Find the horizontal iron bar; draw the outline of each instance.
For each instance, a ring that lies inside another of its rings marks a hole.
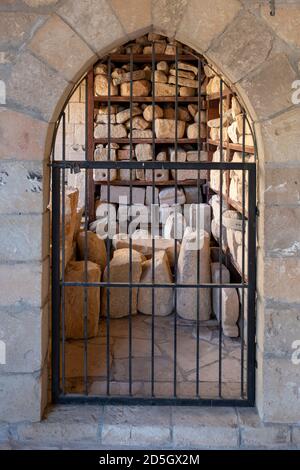
[[[255,168],[255,163],[241,163],[219,162],[189,162],[149,161],[115,161],[108,160],[104,161],[54,161],[48,165],[54,167],[66,168],[72,170],[73,168],[82,169],[145,169],[143,168],[152,169],[192,169],[199,170],[203,169],[210,170],[224,170],[228,169],[235,170],[250,170]]]
[[[150,288],[154,287],[159,288],[217,288],[247,288],[249,285],[245,284],[234,283],[230,284],[229,283],[219,284],[206,283],[200,284],[178,284],[172,283],[168,284],[150,283],[125,283],[93,282],[77,282],[61,282],[61,285],[65,286],[76,287],[74,286],[83,287],[105,287],[122,288],[137,287]]]
[[[169,405],[198,406],[207,406],[211,407],[216,406],[243,407],[253,407],[254,403],[246,398],[244,399],[227,399],[223,398],[219,399],[196,398],[186,398],[172,397],[168,398],[144,397],[122,396],[98,396],[90,395],[92,396],[67,394],[68,395],[62,395],[58,397],[57,403],[66,404],[96,404],[103,405],[107,404],[112,405],[158,405],[165,406]]]

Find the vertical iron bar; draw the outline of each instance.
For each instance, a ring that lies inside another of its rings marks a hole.
[[[52,399],[53,403],[57,403],[60,395],[60,167],[52,167]]]
[[[244,296],[245,292],[244,288],[245,280],[245,170],[243,167],[242,174],[242,286],[241,313],[241,398],[245,397],[244,396]],[[242,163],[245,164],[245,110],[243,109],[242,149]]]
[[[200,199],[201,188],[200,185],[200,174],[202,170],[198,169],[197,176],[197,203],[196,220],[196,224],[197,256],[197,299],[196,336],[196,342],[197,340],[196,349],[196,396],[199,397],[199,376],[200,354],[200,298],[200,292],[198,286],[200,282],[200,241],[198,237],[200,237],[201,222]],[[201,71],[202,63],[199,57],[198,60],[198,125],[197,145],[198,157],[198,164],[201,160],[201,94],[201,77],[202,79]]]
[[[155,380],[155,363],[154,365],[155,357],[154,353],[155,347],[155,310],[154,306],[155,298],[155,291],[154,287],[155,279],[155,241],[154,234],[151,226],[152,248],[152,286],[151,290],[152,302],[152,307],[151,342],[151,396],[154,397],[155,391],[154,386]],[[155,145],[155,42],[153,42],[152,47],[152,160],[154,161],[156,156]],[[155,171],[156,170],[152,169],[152,203],[154,207],[155,201]]]
[[[219,384],[219,396],[221,399],[222,393],[222,286],[219,290],[219,376],[218,380]],[[223,171],[221,168],[220,173],[220,223],[219,252],[219,270],[220,268],[219,281],[220,285],[222,285],[222,251],[223,247],[222,230],[222,214],[223,210],[222,206],[223,200]],[[220,110],[220,162],[223,163],[223,81],[221,78],[220,83],[220,101],[221,105]]]
[[[177,395],[177,261],[177,241],[176,237],[177,229],[177,219],[176,215],[177,211],[177,192],[178,188],[177,173],[177,168],[175,168],[175,183],[174,187],[175,193],[175,206],[174,229],[174,282],[175,286],[174,299],[174,381],[173,385],[174,391],[174,397],[178,396]],[[178,116],[178,48],[176,43],[175,60],[175,74],[176,78],[175,83],[175,145],[175,161],[177,164],[178,156]]]
[[[85,171],[85,206],[84,241],[84,279],[87,284],[88,281],[88,235],[89,209],[89,171],[87,168]],[[84,290],[84,389],[84,393],[88,396],[88,294],[89,296],[88,289],[85,285]],[[87,161],[89,157],[88,144],[88,93],[87,80],[85,83],[85,158]],[[93,193],[90,197],[94,197]]]
[[[129,285],[130,283],[129,292],[129,395],[132,396],[132,235],[129,230]],[[133,129],[132,125],[133,111],[133,79],[132,81],[133,73],[133,52],[131,47],[130,52],[130,161],[132,161],[132,157],[133,144],[132,137]],[[130,181],[129,208],[130,214],[129,219],[129,226],[132,219],[132,170],[130,167]]]
[[[248,206],[248,286],[248,300],[247,323],[247,345],[248,349],[247,360],[247,397],[250,403],[254,405],[255,393],[255,314],[255,303],[256,281],[256,164],[254,163],[249,170],[248,175],[249,175]]]
[[[106,388],[108,397],[110,394],[110,287],[107,287],[107,301],[106,324],[106,358],[107,380]],[[109,55],[108,60],[108,139],[107,156],[107,160],[110,161],[111,159],[111,58]],[[107,178],[107,199],[108,201],[107,206],[108,228],[108,232],[106,240],[107,252],[107,279],[109,284],[110,282],[110,240],[109,236],[110,232],[110,169],[108,169]]]
[[[62,223],[61,227],[62,233],[62,258],[61,262],[62,266],[61,273],[62,282],[61,289],[61,324],[62,332],[61,330],[62,342],[62,393],[65,394],[65,288],[64,284],[65,280],[65,167],[63,167],[62,172]],[[66,162],[65,161],[66,157],[66,114],[64,110],[62,117],[62,161]]]

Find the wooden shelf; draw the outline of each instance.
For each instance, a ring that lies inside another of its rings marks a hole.
[[[155,99],[155,103],[172,103],[174,104],[176,100],[176,96],[156,96]],[[131,97],[114,96],[110,96],[110,103],[131,103]],[[139,96],[132,96],[132,102],[135,103],[152,103],[152,96],[143,97]],[[183,97],[177,96],[178,103],[198,103],[198,96],[190,97]],[[107,103],[109,100],[109,96],[95,96],[94,99],[95,102],[103,102]],[[206,95],[204,94],[200,96],[202,96],[202,105],[205,101]],[[204,111],[207,108],[203,108]]]
[[[229,149],[241,152],[243,151],[243,147],[242,144],[236,144],[229,142],[223,142],[223,148],[228,149]],[[253,146],[245,146],[245,153],[255,154],[255,150]],[[218,140],[214,140],[208,139],[207,142],[210,145],[216,146],[220,146],[220,141]]]
[[[152,63],[152,54],[133,54],[133,63]],[[110,57],[112,62],[126,63],[130,63],[130,54],[111,54]],[[155,62],[164,61],[171,62],[175,62],[175,55],[155,54]],[[190,54],[182,54],[178,56],[178,60],[186,62],[198,62],[197,58]]]
[[[132,144],[147,143],[152,144],[152,138],[132,138]],[[110,139],[111,143],[126,144],[130,144],[130,138],[112,138]],[[182,139],[177,139],[178,144],[197,144],[199,140],[195,139],[181,138]],[[174,144],[175,139],[159,139],[155,138],[154,141],[155,144]],[[97,138],[99,139],[94,139],[94,143],[97,144],[107,144],[108,142],[108,138]],[[204,142],[207,140],[203,139],[200,139],[200,142]]]
[[[124,181],[120,180],[112,180],[114,181],[110,181],[110,185],[113,186],[130,186],[131,183],[132,185],[133,186],[152,186],[152,181],[138,180],[132,180],[132,183],[128,180]],[[189,179],[190,180],[178,180],[177,183],[178,186],[197,186],[197,180],[193,180]],[[168,180],[170,181],[161,182],[157,181],[155,182],[155,186],[175,186],[175,180]],[[106,181],[94,181],[95,185],[106,185],[109,183]],[[200,180],[200,184],[203,184],[205,180],[201,179]]]
[[[231,207],[237,211],[241,214],[243,213],[243,209],[242,204],[237,201],[235,201],[228,197],[227,195],[223,194],[223,200]],[[220,196],[220,191],[218,191],[210,187],[210,189],[211,191],[219,196]],[[246,206],[246,200],[245,202],[245,218],[248,218],[248,212]]]

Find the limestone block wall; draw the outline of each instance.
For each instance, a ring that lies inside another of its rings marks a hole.
[[[46,209],[49,193],[49,171],[47,166],[55,122],[69,93],[80,76],[108,50],[150,30],[170,36],[194,48],[213,62],[236,87],[254,122],[258,142],[259,208],[258,226],[257,329],[257,406],[264,421],[293,423],[300,421],[300,365],[292,363],[293,341],[300,339],[299,324],[300,296],[299,204],[300,170],[300,104],[292,100],[292,83],[300,77],[300,41],[299,30],[300,6],[298,1],[282,0],[276,2],[276,17],[269,17],[268,2],[240,0],[214,0],[214,8],[205,0],[176,0],[172,2],[144,0],[77,0],[2,0],[0,6],[0,79],[5,83],[6,97],[0,108],[0,289],[1,340],[6,342],[7,364],[0,364],[0,421],[39,420],[46,402],[46,355],[48,342],[49,252],[49,216]]]

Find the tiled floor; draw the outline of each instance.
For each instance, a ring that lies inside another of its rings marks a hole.
[[[107,395],[107,372],[109,367],[110,389],[110,395],[129,395],[129,317],[120,319],[111,319],[109,329],[109,356],[107,356],[107,327],[106,318],[101,320],[98,337],[87,340],[87,371],[88,393],[92,395]],[[145,315],[140,314],[132,316],[132,351],[131,355],[132,391],[133,396],[151,396],[151,383],[152,363],[151,358],[152,340],[152,317]],[[174,395],[174,315],[155,318],[154,353],[154,392],[156,397],[169,397]],[[195,324],[177,319],[176,387],[177,397],[191,397],[196,396],[197,363],[197,344]],[[199,376],[200,396],[204,398],[214,398],[219,396],[218,378],[219,374],[219,332],[218,327],[201,326],[199,337]],[[222,398],[240,398],[241,380],[241,346],[240,339],[233,339],[222,337]],[[84,393],[84,355],[85,345],[83,340],[66,341],[65,348],[65,393]]]

